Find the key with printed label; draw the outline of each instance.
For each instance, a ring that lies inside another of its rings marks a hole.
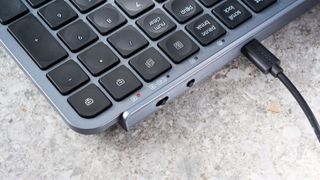
[[[61,39],[68,47],[72,52],[76,52],[82,49],[92,43],[98,39],[98,37],[90,27],[82,20],[78,20],[58,32],[58,35]]]
[[[170,69],[171,69],[171,64],[154,48],[150,48],[136,57],[129,61],[130,64],[146,82],[150,82],[152,81]]]
[[[156,9],[145,16],[141,18],[137,21],[138,26],[153,40],[156,40],[162,37],[171,31],[176,28],[176,26],[174,22],[165,14],[159,9]]]
[[[231,29],[233,29],[237,27],[252,17],[251,13],[243,6],[236,0],[229,0],[219,5],[215,8],[213,9],[213,13],[227,26]]]
[[[89,77],[86,74],[76,62],[72,60],[69,60],[63,64],[48,73],[47,76],[48,78],[60,92],[61,94],[66,95],[70,93],[82,85],[89,81]]]
[[[186,26],[186,28],[202,45],[206,46],[210,44],[220,37],[226,34],[226,30],[212,17],[208,14],[207,14],[200,17]]]
[[[128,68],[123,65],[122,65],[106,75],[99,80],[102,85],[110,94],[116,101],[120,101],[124,99],[139,89],[143,86],[142,84],[139,80]]]
[[[134,18],[145,12],[150,9],[154,6],[154,3],[151,1],[153,0],[117,0],[115,1],[119,6],[129,17]]]
[[[77,18],[78,16],[72,8],[64,1],[56,1],[40,9],[38,13],[52,29],[57,29],[61,27],[71,21]]]
[[[120,62],[119,58],[112,52],[108,46],[101,42],[99,42],[99,43],[93,46],[79,55],[78,58],[94,76],[97,76],[108,70],[116,65]]]
[[[178,22],[183,23],[184,23],[191,19],[202,12],[203,10],[199,5],[198,3],[193,0],[170,0],[169,2],[164,5],[164,7]]]
[[[108,34],[114,30],[125,24],[127,21],[125,18],[116,8],[109,4],[108,4],[90,14],[87,18],[92,25],[103,35],[107,35]]]
[[[23,17],[9,26],[8,29],[9,31],[40,68],[44,70],[48,68],[57,63],[68,56],[68,53],[64,49],[58,42],[40,22],[32,15],[30,14]]]
[[[194,43],[192,39],[187,36],[182,30],[176,32],[160,42],[159,42],[158,46],[169,56],[174,63],[180,63],[198,51],[199,51],[199,47]]]
[[[138,30],[131,25],[130,25],[118,31],[114,34],[108,38],[108,40],[112,45],[122,56],[126,58],[129,57],[148,45],[149,43],[146,39],[141,33],[137,31]]]
[[[111,102],[96,85],[92,84],[86,87],[70,97],[68,99],[69,104],[74,108],[79,115],[85,118],[93,118],[112,106]]]

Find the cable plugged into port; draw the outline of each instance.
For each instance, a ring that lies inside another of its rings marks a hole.
[[[280,60],[258,41],[257,40],[253,40],[246,45],[241,49],[242,54],[245,56],[260,70],[265,74],[267,74],[271,73],[274,77],[279,79],[287,88],[291,93],[297,101],[300,106],[306,115],[317,137],[319,142],[320,142],[320,127],[318,122],[312,111],[303,97],[298,90],[294,85],[284,73],[283,70],[280,65]]]

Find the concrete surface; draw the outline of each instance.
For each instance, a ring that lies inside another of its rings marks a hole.
[[[251,179],[255,180],[266,179],[320,179],[320,147],[306,118],[289,93],[277,80],[263,75],[259,72],[243,58],[234,63],[205,82],[192,89],[186,94],[161,110],[130,132],[126,132],[117,126],[103,134],[92,136],[80,135],[69,129],[13,61],[1,48],[0,51],[0,179],[109,179],[154,179]],[[317,115],[320,119],[320,6],[318,6],[287,26],[264,42],[281,59],[288,75],[299,88]]]

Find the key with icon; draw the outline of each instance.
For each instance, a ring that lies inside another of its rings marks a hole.
[[[142,87],[142,83],[139,80],[128,68],[123,65],[117,68],[100,79],[100,82],[102,85],[110,94],[115,100],[120,101],[124,99]]]

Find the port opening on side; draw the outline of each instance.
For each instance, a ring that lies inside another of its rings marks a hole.
[[[163,98],[156,103],[156,107],[162,106],[166,104],[169,99],[169,97],[167,96]]]

